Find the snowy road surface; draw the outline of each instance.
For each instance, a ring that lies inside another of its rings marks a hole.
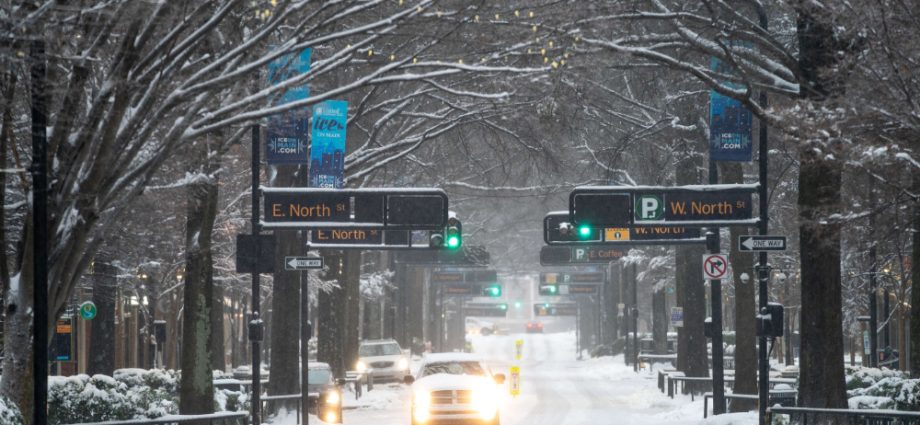
[[[726,415],[713,420],[702,422],[702,402],[699,397],[692,403],[689,397],[679,396],[672,401],[658,390],[655,376],[646,371],[636,374],[631,368],[624,365],[621,357],[576,361],[574,333],[553,334],[523,334],[504,336],[474,337],[474,351],[482,356],[495,373],[508,373],[509,367],[514,364],[514,340],[524,339],[524,356],[518,363],[521,369],[521,395],[515,398],[507,396],[503,403],[501,414],[501,425],[576,425],[583,424],[652,425],[689,424],[752,425],[756,423],[756,413]],[[345,425],[410,425],[408,395],[404,388],[391,386],[372,391],[357,402],[364,407],[344,411]],[[316,423],[314,417],[310,417],[310,424]]]

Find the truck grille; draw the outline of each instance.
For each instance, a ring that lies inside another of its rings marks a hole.
[[[453,404],[472,404],[472,390],[439,390],[431,392],[432,404],[438,405]]]
[[[393,366],[394,362],[390,361],[382,361],[378,362],[373,362],[369,365],[374,368],[388,368]]]

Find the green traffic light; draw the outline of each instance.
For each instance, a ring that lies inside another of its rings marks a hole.
[[[555,294],[557,290],[556,286],[549,286],[549,292]]]
[[[578,229],[578,235],[583,239],[585,239],[591,236],[591,229],[589,226],[585,225],[581,225]]]
[[[499,308],[502,310],[507,310],[507,304],[503,304],[505,303],[501,304],[500,303]]]
[[[516,309],[520,309],[522,305],[520,301],[516,301],[514,304],[514,305]]]
[[[459,247],[461,242],[459,236],[453,235],[455,236],[449,236],[447,240],[447,244],[448,248],[455,248]]]

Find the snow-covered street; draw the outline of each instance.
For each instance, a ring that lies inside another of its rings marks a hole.
[[[494,372],[508,374],[508,368],[514,364],[514,341],[524,339],[523,359],[518,363],[521,369],[521,395],[514,397],[507,395],[502,404],[501,423],[507,425],[570,425],[603,423],[632,424],[697,424],[702,422],[702,399],[691,402],[689,396],[679,396],[672,400],[658,390],[654,375],[646,371],[636,372],[624,364],[621,356],[577,361],[574,349],[574,333],[528,334],[477,336],[473,339],[474,351],[483,357]],[[367,407],[346,410],[343,415],[347,425],[406,425],[410,424],[408,394],[406,388],[384,387],[365,395]],[[704,423],[735,424],[756,424],[756,412],[746,414],[728,415]],[[380,393],[390,391],[402,392],[401,398],[387,397]],[[376,403],[380,400],[391,400],[391,403]]]

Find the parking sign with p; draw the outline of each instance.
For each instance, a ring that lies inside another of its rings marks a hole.
[[[664,215],[664,203],[660,195],[647,194],[643,195],[637,195],[635,198],[635,221],[659,221],[663,219]]]

